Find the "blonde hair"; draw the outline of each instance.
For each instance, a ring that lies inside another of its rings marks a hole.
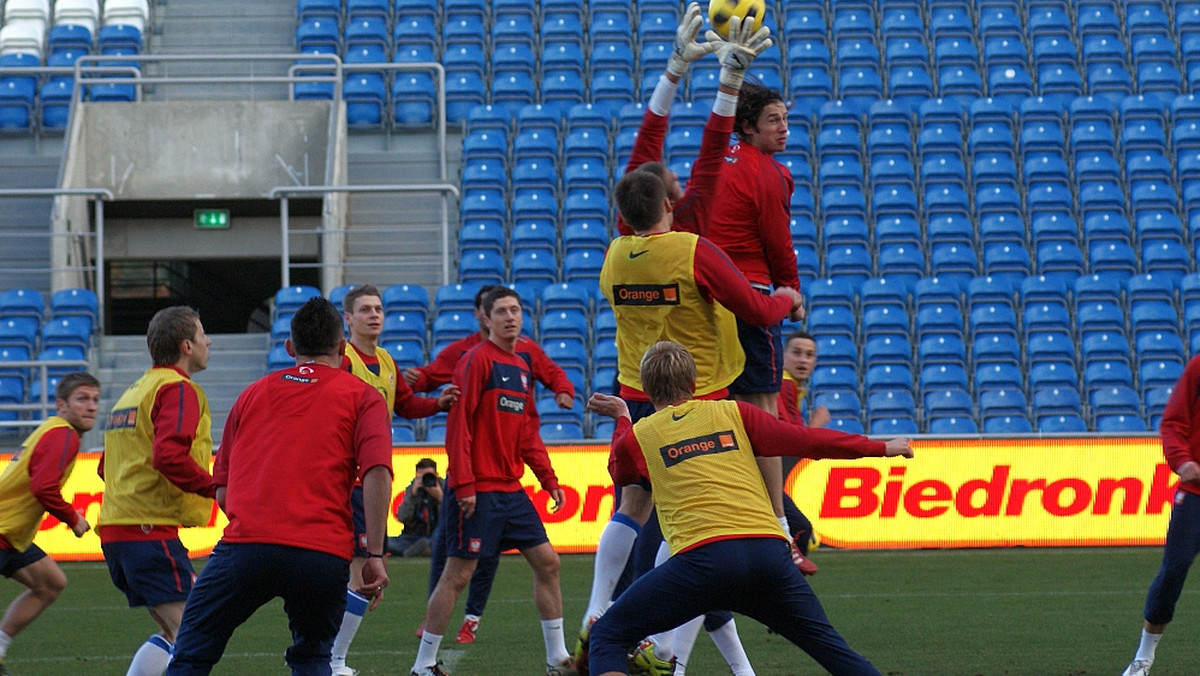
[[[677,343],[669,341],[660,341],[649,347],[642,357],[639,370],[643,389],[654,405],[674,404],[691,398],[694,394],[697,371],[694,359],[685,347]]]

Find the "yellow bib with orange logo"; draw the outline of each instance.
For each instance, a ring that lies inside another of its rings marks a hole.
[[[374,351],[379,367],[379,373],[375,374],[367,366],[356,348],[348,344],[345,353],[350,362],[352,373],[375,388],[384,398],[387,404],[389,414],[394,410],[396,390],[397,369],[394,361],[385,349],[377,346]]]
[[[602,290],[616,315],[619,381],[624,385],[643,391],[639,373],[640,362],[645,350],[658,341],[668,340],[681,344],[690,351],[697,365],[696,396],[703,396],[726,387],[742,373],[745,357],[738,339],[736,320],[732,313],[718,303],[704,300],[696,283],[693,266],[698,236],[692,233],[670,232],[647,237],[625,236],[612,240],[599,277]]]
[[[114,406],[106,427],[104,457],[105,491],[98,521],[99,525],[161,525],[198,526],[207,524],[212,513],[214,500],[179,489],[153,467],[154,428],[151,413],[157,393],[162,388],[188,379],[173,368],[151,368],[125,391]],[[189,456],[200,466],[209,469],[212,458],[211,416],[206,396],[202,388],[192,382],[199,401],[200,417]]]
[[[57,416],[50,416],[29,435],[0,476],[0,532],[14,549],[24,552],[31,545],[46,509],[31,492],[29,466],[32,451],[46,433],[54,429],[71,426],[66,420]],[[65,482],[73,470],[75,459],[73,458],[63,470],[60,485]]]
[[[645,458],[661,528],[672,555],[707,541],[740,537],[786,537],[775,515],[740,415],[736,402],[692,400],[678,406],[667,407],[635,424],[633,430]]]

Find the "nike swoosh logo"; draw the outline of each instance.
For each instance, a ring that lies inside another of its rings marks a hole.
[[[506,382],[511,378],[507,376],[506,376],[502,376],[501,378],[502,382]]]
[[[645,254],[649,253],[649,249],[637,252],[630,252],[628,255],[630,259],[634,259],[639,257]]]
[[[685,417],[691,412],[687,412],[680,415],[679,415],[672,413],[672,420],[675,421],[680,421]]]

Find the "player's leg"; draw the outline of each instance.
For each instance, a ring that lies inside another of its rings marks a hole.
[[[831,673],[849,676],[879,676],[879,672],[870,662],[853,650],[831,624],[814,592],[791,561],[790,548],[781,541],[769,538],[736,541],[739,555],[727,557],[728,561],[737,563],[734,583],[727,584],[722,594],[730,609],[753,617],[798,646]]]
[[[67,579],[61,568],[36,545],[31,545],[21,558],[28,561],[10,575],[11,579],[25,586],[27,590],[19,595],[10,603],[0,623],[0,641],[5,639],[10,640],[30,624],[47,608],[54,602],[66,587]],[[0,659],[5,653],[6,645],[0,647]]]
[[[269,561],[264,561],[263,545],[237,545],[218,543],[202,573],[198,578],[185,608],[183,603],[161,604],[150,609],[151,615],[167,631],[173,624],[178,637],[174,644],[174,653],[167,671],[168,676],[188,676],[208,674],[221,657],[234,630],[243,623],[259,608],[275,596],[278,569]]]
[[[711,567],[694,565],[698,553],[694,550],[676,556],[637,579],[596,622],[590,630],[588,665],[591,674],[627,673],[627,654],[644,637],[670,629],[706,612],[711,586],[720,582],[711,578]]]
[[[366,559],[366,528],[362,485],[355,485],[351,492],[352,521],[354,533],[354,546],[350,569],[349,585],[345,592],[344,612],[340,624],[331,652],[330,666],[333,676],[353,676],[357,672],[346,665],[346,658],[353,640],[364,617],[369,601],[352,590],[362,586],[362,572]]]
[[[726,661],[732,673],[736,676],[754,676],[755,673],[739,637],[733,615],[725,611],[711,612],[705,615],[704,625],[710,637]],[[684,672],[677,670],[675,676],[683,676]]]
[[[785,515],[788,525],[787,533],[792,537],[794,543],[802,554],[807,555],[812,537],[813,527],[811,522],[796,505],[791,496],[784,492],[782,496]]]
[[[15,636],[31,623],[56,600],[66,586],[67,581],[65,575],[55,562],[51,559],[36,545],[31,544],[23,553],[12,550],[0,550],[0,572],[28,588],[10,603],[0,623],[0,674],[6,673],[5,663],[7,652]]]
[[[444,495],[438,530],[442,531],[446,557],[445,567],[427,603],[423,631],[412,673],[423,676],[436,667],[438,651],[459,595],[467,586],[481,556],[493,551],[502,530],[502,522],[497,523],[497,519],[502,519],[494,503],[494,493],[476,493],[475,511],[469,519],[462,518],[457,498],[452,488],[447,488]]]
[[[500,558],[499,551],[493,555],[480,559],[475,572],[472,576],[468,591],[464,620],[456,637],[456,643],[470,643],[474,642],[482,614],[486,606],[498,567]]]
[[[436,665],[438,651],[457,600],[463,589],[468,585],[478,559],[449,555],[441,577],[427,603],[422,635],[412,673],[423,674]]]
[[[144,606],[159,629],[158,633],[150,636],[135,653],[126,676],[161,676],[170,658],[173,643],[180,626],[184,605],[196,576],[187,551],[179,538],[164,540],[113,542],[101,545],[115,585],[125,593],[131,607]]]
[[[730,392],[735,400],[749,403],[768,412],[774,417],[778,417],[778,398],[783,374],[781,324],[765,327],[754,326],[737,319],[739,341],[745,354],[745,363],[742,374],[730,385]],[[776,515],[787,533],[782,496],[782,458],[774,457],[770,458],[758,457],[756,459]],[[769,294],[769,290],[759,288],[760,293]]]
[[[1180,490],[1170,518],[1160,569],[1147,592],[1144,610],[1144,624],[1137,653],[1125,673],[1130,674],[1148,673],[1149,667],[1153,661],[1158,642],[1174,615],[1176,604],[1180,596],[1190,568],[1200,550],[1200,496]]]
[[[602,614],[611,601],[618,581],[629,559],[642,526],[647,520],[653,507],[652,495],[647,488],[636,485],[622,487],[621,503],[617,511],[601,533],[594,562],[593,582],[587,610],[584,616],[584,624]]]
[[[286,661],[296,676],[323,676],[329,673],[331,647],[339,629],[346,600],[347,567],[344,560],[330,554],[289,547],[277,547],[278,553],[275,557],[282,569],[279,576],[285,611],[294,641],[285,654]]]

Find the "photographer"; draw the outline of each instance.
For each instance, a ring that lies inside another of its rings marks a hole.
[[[396,512],[396,518],[405,526],[400,536],[389,541],[388,549],[393,555],[409,557],[430,555],[430,538],[437,524],[439,509],[442,500],[445,480],[437,475],[437,463],[429,458],[423,458],[416,463],[416,475],[405,490],[404,497]]]

